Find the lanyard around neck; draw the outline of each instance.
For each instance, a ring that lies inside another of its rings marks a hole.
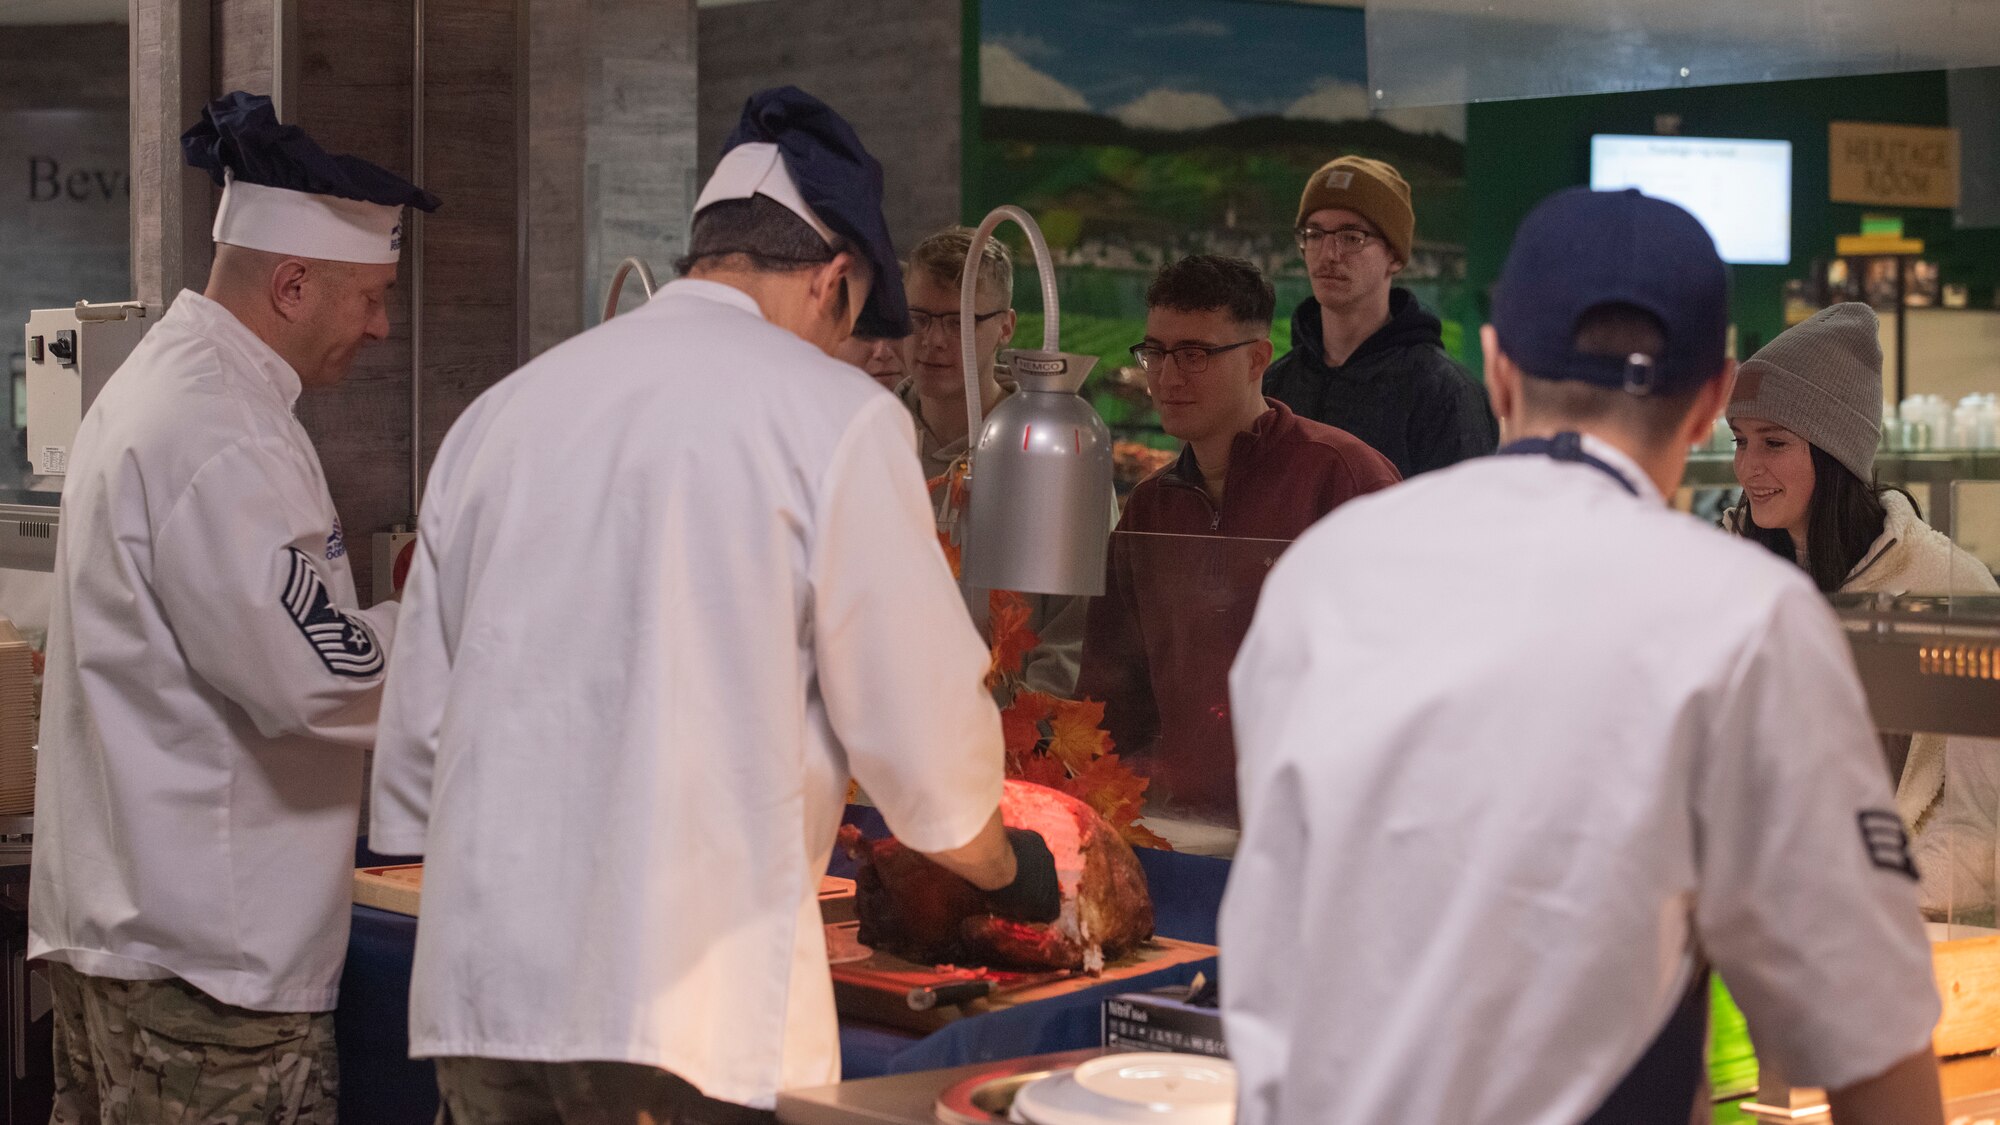
[[[1586,451],[1583,447],[1581,435],[1575,432],[1562,432],[1551,438],[1531,438],[1514,441],[1499,449],[1496,455],[1535,455],[1546,456],[1558,461],[1580,464],[1604,473],[1613,479],[1626,491],[1637,498],[1641,492],[1628,477],[1616,467]]]

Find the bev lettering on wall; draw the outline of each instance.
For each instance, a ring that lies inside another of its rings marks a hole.
[[[10,355],[22,347],[20,331],[30,309],[69,306],[78,300],[113,301],[131,299],[129,231],[130,182],[126,119],[123,114],[98,110],[37,109],[0,111],[0,192],[0,311],[0,352]]]

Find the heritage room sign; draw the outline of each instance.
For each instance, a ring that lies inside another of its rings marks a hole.
[[[1942,127],[1919,127],[1856,122],[1829,123],[1830,201],[1885,206],[1952,208],[1959,202],[1958,131]]]

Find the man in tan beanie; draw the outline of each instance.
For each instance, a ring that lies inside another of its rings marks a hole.
[[[1409,261],[1415,224],[1408,183],[1386,162],[1346,155],[1321,166],[1305,185],[1297,215],[1296,238],[1311,277],[1313,295],[1293,312],[1291,352],[1270,365],[1263,392],[1302,416],[1352,432],[1391,460],[1405,478],[1495,450],[1499,432],[1482,388],[1443,350],[1440,321],[1407,289],[1391,285]]]

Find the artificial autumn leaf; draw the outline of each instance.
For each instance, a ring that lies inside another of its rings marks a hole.
[[[1102,702],[1087,700],[1061,700],[1056,703],[1051,722],[1051,738],[1047,753],[1063,762],[1072,773],[1080,773],[1093,760],[1112,750],[1110,735],[1101,729],[1105,708]]]
[[[844,803],[849,804],[855,803],[860,794],[860,788],[857,780],[850,779],[847,788]]]
[[[1008,678],[1019,674],[1026,654],[1039,643],[1039,637],[1028,627],[1030,609],[1025,599],[1013,591],[994,590],[989,593],[989,625],[992,648],[992,655],[986,682],[988,689],[996,687]]]
[[[968,500],[966,464],[960,460],[944,473],[928,479],[926,483],[927,490],[934,496],[941,487],[947,490],[945,510],[956,513],[964,511]]]
[[[1063,786],[1064,791],[1090,805],[1114,826],[1124,826],[1137,819],[1143,807],[1143,796],[1150,783],[1148,779],[1140,777],[1114,754],[1107,753],[1090,761]]]
[[[1001,712],[1004,745],[1009,756],[1030,757],[1043,736],[1041,725],[1052,714],[1056,701],[1052,696],[1041,692],[1024,691],[1018,694],[1010,705]]]
[[[950,479],[948,501],[949,509],[955,512],[965,511],[969,501],[969,494],[967,486],[967,466],[961,461],[949,473]]]
[[[1166,839],[1135,820],[1129,824],[1116,826],[1122,838],[1129,844],[1135,847],[1148,847],[1160,850],[1173,851],[1173,847]]]
[[[1061,763],[1044,755],[1030,754],[1017,759],[1010,759],[1008,775],[1022,780],[1054,789],[1061,790],[1068,784],[1070,779]]]

